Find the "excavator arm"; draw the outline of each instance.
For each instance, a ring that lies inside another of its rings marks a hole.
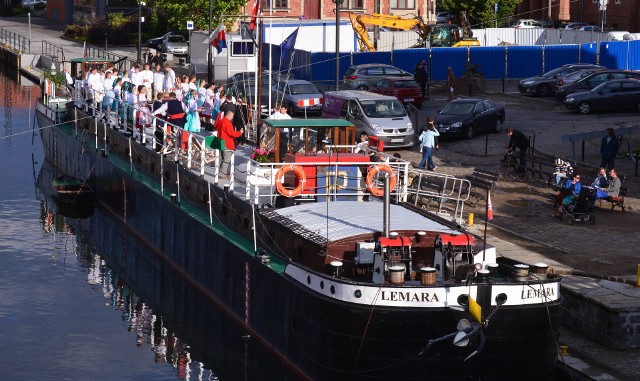
[[[379,26],[404,30],[414,30],[419,36],[422,43],[428,39],[431,29],[419,16],[409,19],[398,16],[378,14],[361,14],[349,13],[349,17],[358,40],[361,51],[375,51],[374,45],[370,39],[367,30],[367,26]]]

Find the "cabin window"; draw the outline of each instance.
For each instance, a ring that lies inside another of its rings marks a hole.
[[[363,9],[364,7],[364,1],[362,0],[346,0],[342,2],[343,7],[347,9]]]
[[[415,0],[391,0],[390,3],[390,8],[393,9],[415,9]]]

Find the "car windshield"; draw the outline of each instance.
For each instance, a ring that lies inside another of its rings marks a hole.
[[[441,114],[456,115],[465,115],[471,113],[474,107],[475,103],[449,103],[442,109]]]
[[[360,103],[364,112],[368,117],[373,118],[377,118],[400,117],[406,116],[406,112],[404,108],[400,102],[396,99],[383,99],[381,100],[362,100]]]
[[[413,80],[404,80],[400,81],[396,81],[395,84],[395,88],[407,88],[418,87],[418,83]]]
[[[179,36],[169,36],[168,38],[168,42],[182,43],[186,43],[183,37]]]
[[[542,77],[551,78],[559,74],[563,71],[563,68],[556,68],[542,75],[544,76]]]
[[[290,90],[291,94],[295,95],[302,94],[315,94],[319,93],[318,89],[312,84],[292,84],[294,85],[290,85]]]

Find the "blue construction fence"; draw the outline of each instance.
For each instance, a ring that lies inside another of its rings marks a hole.
[[[431,80],[436,81],[446,80],[448,65],[459,76],[463,74],[467,63],[479,65],[478,71],[483,73],[486,79],[518,79],[539,75],[567,63],[598,63],[611,69],[632,70],[640,70],[640,41],[621,41],[617,42],[605,42],[576,45],[498,46],[487,47],[455,48],[423,48],[378,52],[340,53],[339,71],[340,80],[350,65],[373,63],[391,64],[412,73],[416,63],[425,58],[429,62]],[[316,83],[325,81],[330,82],[335,81],[336,53],[312,53],[296,49],[295,53],[282,57],[280,47],[274,44],[271,48],[272,62],[272,71],[285,71],[290,67],[294,78],[312,81]],[[267,69],[269,57],[269,47],[266,43],[263,52],[263,62]]]

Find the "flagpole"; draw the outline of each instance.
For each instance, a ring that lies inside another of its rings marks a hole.
[[[485,262],[486,251],[487,237],[487,227],[489,218],[489,214],[490,192],[490,188],[487,188],[487,196],[486,200],[485,219],[484,232],[483,243],[483,266]]]

